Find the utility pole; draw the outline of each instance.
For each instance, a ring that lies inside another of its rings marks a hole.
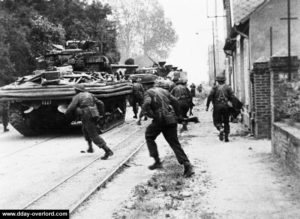
[[[213,57],[214,71],[214,85],[216,81],[216,64],[215,49],[215,40],[214,27],[214,23],[212,20],[212,29],[213,43]]]
[[[281,18],[281,20],[287,20],[287,26],[288,48],[288,79],[290,82],[291,78],[291,29],[290,24],[291,26],[291,20],[294,20],[298,18],[296,17],[291,17],[290,8],[290,0],[287,0],[287,18]]]
[[[270,28],[270,57],[272,57],[273,53],[273,31],[271,26]]]
[[[224,15],[218,16],[217,13],[218,12],[217,7],[217,1],[219,0],[215,0],[215,15],[213,16],[208,16],[208,0],[207,1],[207,18],[213,18],[215,21],[215,26],[214,24],[214,20],[212,23],[213,42],[213,53],[214,71],[214,77],[216,80],[216,76],[217,66],[219,63],[219,54],[217,50],[217,57],[216,54],[216,49],[218,50],[218,28],[218,23],[217,19],[220,17],[226,17],[226,15]],[[216,28],[216,32],[215,30]],[[217,48],[215,48],[216,46]]]
[[[215,68],[219,70],[219,46],[218,37],[219,39],[218,34],[218,20],[217,16],[218,12],[217,1],[219,0],[215,0],[215,37],[214,35],[215,48],[218,50],[215,52],[216,54],[215,53],[216,57],[216,66]]]

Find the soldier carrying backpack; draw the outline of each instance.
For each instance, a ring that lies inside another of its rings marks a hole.
[[[213,122],[215,126],[219,131],[219,138],[222,142],[225,136],[225,142],[229,142],[229,138],[228,137],[230,130],[229,119],[230,113],[230,109],[232,106],[232,101],[234,97],[234,94],[230,86],[225,84],[225,76],[221,75],[220,75],[216,77],[217,85],[213,87],[207,99],[206,110],[207,112],[211,101],[213,105]]]
[[[142,108],[142,112],[140,115],[140,121],[143,114],[144,114],[153,119],[152,123],[147,127],[145,135],[148,148],[151,157],[153,157],[155,161],[153,165],[149,166],[149,170],[153,170],[158,168],[162,168],[162,163],[159,157],[157,146],[155,140],[160,133],[162,133],[174,152],[179,163],[184,166],[184,177],[191,177],[194,173],[193,168],[178,139],[177,132],[177,121],[183,119],[179,108],[178,101],[165,89],[158,87],[153,87],[145,92],[144,101]],[[150,85],[153,86],[154,82]]]

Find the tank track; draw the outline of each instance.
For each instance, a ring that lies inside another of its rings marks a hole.
[[[29,114],[25,114],[24,111],[27,108],[20,104],[15,103],[10,106],[10,122],[13,127],[24,136],[34,136],[43,134],[52,133],[58,132],[64,128],[67,127],[70,122],[67,121],[63,114],[59,113],[56,109],[56,107],[43,106],[39,109],[35,110]]]

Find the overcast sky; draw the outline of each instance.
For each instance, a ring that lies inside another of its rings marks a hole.
[[[178,0],[159,0],[164,7],[166,15],[173,23],[175,29],[179,37],[177,44],[173,49],[167,62],[171,64],[177,65],[188,72],[189,82],[198,83],[202,81],[208,81],[208,68],[207,64],[208,60],[208,47],[212,42],[212,19],[207,19],[207,14],[211,15],[211,8],[214,8],[214,1],[208,0],[209,4],[207,11],[207,0],[190,0],[186,1]],[[219,37],[222,37],[224,27],[222,25],[222,20],[218,22],[219,32],[220,30]],[[221,0],[217,0],[219,5],[218,13],[222,13]]]
[[[158,0],[164,7],[166,17],[171,20],[177,33],[179,38],[177,44],[172,50],[169,58],[166,60],[168,64],[172,64],[188,72],[189,83],[193,82],[198,84],[203,81],[208,81],[208,46],[212,44],[213,41],[212,36],[212,19],[208,19],[206,15],[215,16],[215,1],[217,2],[218,8],[217,15],[223,15],[222,0],[189,0],[185,1],[181,0]],[[218,31],[219,29],[218,37],[224,41],[224,27],[222,24],[222,20],[224,23],[224,18],[218,18]],[[108,4],[110,0],[99,0]]]

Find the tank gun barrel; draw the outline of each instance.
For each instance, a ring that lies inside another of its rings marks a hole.
[[[120,64],[122,65],[116,64],[111,64],[111,68],[115,69],[120,68],[134,69],[138,68],[138,65],[130,65]]]

